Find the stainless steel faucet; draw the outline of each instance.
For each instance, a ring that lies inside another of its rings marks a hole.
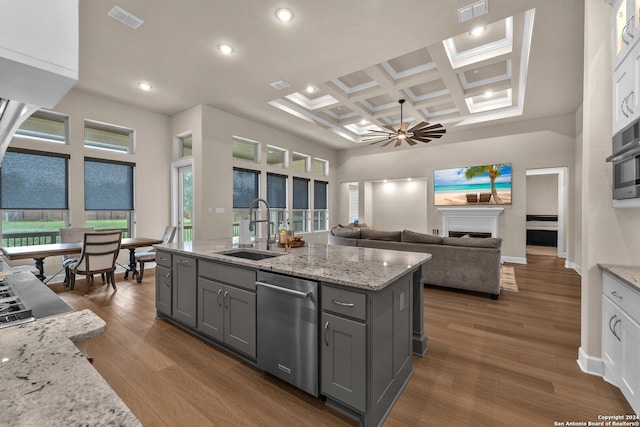
[[[270,250],[270,245],[275,242],[275,236],[272,240],[271,234],[271,230],[273,223],[269,221],[270,217],[270,208],[266,200],[260,198],[256,198],[250,203],[249,208],[249,230],[254,232],[255,224],[262,222],[267,223],[267,250]],[[255,208],[259,208],[260,201],[266,206],[267,212],[267,219],[256,220],[256,215]]]

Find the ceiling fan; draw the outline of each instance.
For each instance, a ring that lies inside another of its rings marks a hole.
[[[432,138],[440,138],[446,131],[441,124],[436,124],[432,125],[428,122],[422,121],[408,130],[410,123],[403,121],[403,105],[406,99],[400,99],[399,102],[401,111],[400,116],[401,127],[397,130],[388,125],[382,126],[388,131],[378,130],[372,130],[372,134],[362,135],[367,139],[363,139],[363,142],[374,141],[370,145],[387,141],[381,146],[384,147],[396,141],[394,147],[400,146],[404,140],[411,146],[416,145],[418,141],[426,143],[430,142]]]

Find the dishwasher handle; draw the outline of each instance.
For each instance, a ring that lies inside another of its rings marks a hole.
[[[280,286],[274,285],[259,281],[255,281],[257,286],[262,286],[278,291],[291,295],[301,298],[309,298],[312,302],[314,299],[312,291],[306,292],[302,292],[286,288]]]

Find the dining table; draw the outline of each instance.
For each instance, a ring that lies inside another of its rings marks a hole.
[[[44,273],[44,261],[46,257],[67,255],[80,254],[83,246],[83,242],[74,242],[70,243],[59,243],[38,245],[24,246],[4,247],[0,248],[4,256],[9,260],[27,259],[32,258],[38,271],[37,277],[42,281],[45,282],[46,277]],[[128,237],[121,240],[121,249],[129,249],[129,263],[124,276],[126,280],[129,274],[140,283],[140,276],[136,264],[135,252],[136,248],[153,246],[164,242],[160,239],[143,237]]]

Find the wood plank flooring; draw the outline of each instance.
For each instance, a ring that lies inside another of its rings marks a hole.
[[[414,357],[414,375],[386,421],[385,426],[553,426],[555,421],[598,421],[598,415],[633,414],[619,391],[599,378],[582,373],[576,362],[580,338],[580,278],[574,271],[565,269],[562,260],[555,257],[528,255],[528,265],[513,264],[520,293],[503,292],[497,301],[475,294],[437,288],[425,288],[425,329],[428,339],[428,351],[425,358]],[[151,268],[141,284],[119,278],[116,293],[96,280],[87,299],[79,292],[66,292],[59,284],[52,287],[75,309],[91,309],[108,323],[107,333],[88,341],[88,351],[95,359],[94,366],[109,383],[145,426],[355,426],[352,421],[329,409],[322,402],[212,346],[165,321],[155,320],[153,272]]]

